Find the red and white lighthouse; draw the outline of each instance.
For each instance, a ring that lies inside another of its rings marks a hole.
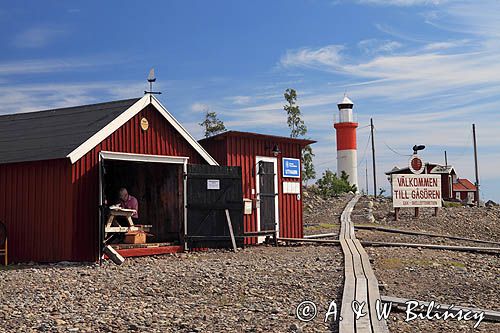
[[[349,182],[354,185],[359,189],[357,173],[357,155],[356,128],[358,127],[358,123],[354,121],[353,114],[353,103],[345,94],[343,100],[338,104],[339,114],[339,121],[334,124],[336,130],[337,150],[337,174],[340,176],[343,170],[349,175]]]

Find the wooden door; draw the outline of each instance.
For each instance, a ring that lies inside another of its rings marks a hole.
[[[188,223],[186,240],[190,248],[199,247],[231,247],[232,245],[225,210],[229,211],[236,242],[239,247],[243,247],[243,201],[241,167],[237,167],[202,165],[188,165],[187,182],[187,195]]]
[[[259,161],[259,188],[260,210],[260,227],[261,231],[276,230],[276,204],[275,181],[274,162]]]

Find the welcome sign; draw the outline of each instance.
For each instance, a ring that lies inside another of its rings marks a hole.
[[[441,201],[442,197],[441,188],[441,179],[440,175],[419,174],[394,174],[392,177],[392,189],[393,207],[441,207]]]

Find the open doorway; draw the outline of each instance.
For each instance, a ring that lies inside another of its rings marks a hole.
[[[125,232],[114,235],[106,232],[104,226],[109,216],[109,209],[105,210],[101,220],[103,233],[102,240],[116,248],[144,247],[149,245],[158,246],[180,245],[184,242],[185,226],[185,210],[184,179],[183,175],[187,164],[187,158],[105,152],[101,152],[101,203],[105,208],[120,203],[119,192],[121,188],[126,188],[129,194],[135,197],[138,202],[138,219],[135,223],[142,226],[147,226],[147,232],[146,243],[136,244],[130,244],[124,240]],[[117,218],[113,225],[127,226],[126,220]]]

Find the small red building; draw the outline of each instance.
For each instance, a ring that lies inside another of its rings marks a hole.
[[[454,199],[469,203],[474,203],[478,201],[477,194],[477,188],[472,182],[467,179],[463,178],[457,178],[453,185],[453,195]]]
[[[188,164],[218,165],[217,163],[153,96],[146,95],[141,98],[68,108],[0,116],[0,220],[6,224],[8,229],[10,262],[97,261],[100,254],[100,209],[106,201],[117,200],[115,196],[119,187],[125,186],[139,199],[141,219],[148,221],[163,221],[152,228],[157,242],[182,241],[186,218],[185,174]]]
[[[301,153],[304,147],[316,141],[237,131],[229,131],[199,141],[204,148],[222,165],[233,166],[240,166],[242,170],[242,183],[243,195],[246,200],[246,206],[244,218],[244,232],[271,230],[277,230],[279,237],[303,237],[302,200],[301,171]],[[246,243],[255,243],[263,239],[261,238],[246,239]]]

